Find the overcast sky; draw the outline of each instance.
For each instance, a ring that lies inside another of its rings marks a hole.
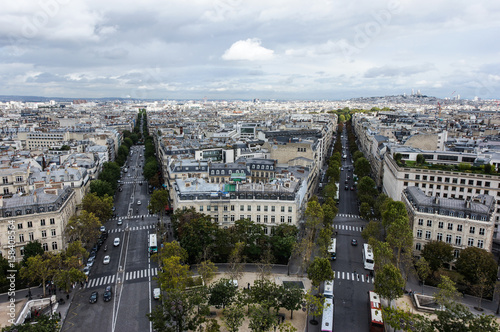
[[[2,0],[0,14],[0,95],[30,95],[54,97],[115,97],[181,99],[342,99],[354,97],[391,95],[420,90],[423,94],[445,98],[459,95],[463,98],[500,98],[500,1],[421,0],[415,1],[341,0],[20,0]]]

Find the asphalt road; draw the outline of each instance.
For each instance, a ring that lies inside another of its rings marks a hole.
[[[147,207],[149,200],[148,186],[142,175],[142,169],[144,162],[144,153],[143,146],[134,146],[132,155],[128,159],[127,164],[128,169],[127,173],[122,172],[121,185],[122,191],[117,191],[115,198],[115,205],[117,217],[110,220],[104,224],[109,233],[107,240],[99,250],[94,264],[91,269],[88,281],[83,288],[76,293],[61,331],[81,332],[98,331],[152,331],[151,325],[146,315],[156,303],[152,296],[152,289],[158,286],[154,278],[157,274],[158,265],[150,261],[148,253],[148,235],[156,230],[157,217],[149,214]],[[113,293],[112,300],[108,302],[103,301],[104,290],[107,285],[112,285]],[[98,300],[95,304],[89,304],[89,297],[94,290],[99,293]],[[109,264],[103,265],[103,259],[105,255],[109,255],[111,259]],[[113,243],[115,238],[120,238],[120,245],[115,247]],[[118,226],[118,219],[122,219],[123,224]],[[141,205],[136,204],[141,200]],[[107,250],[103,251],[106,244]]]

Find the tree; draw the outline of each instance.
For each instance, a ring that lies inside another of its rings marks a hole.
[[[371,167],[369,162],[366,158],[362,157],[357,160],[356,160],[354,165],[355,169],[355,173],[361,178],[369,175],[371,171]]]
[[[425,164],[426,161],[424,156],[421,154],[417,154],[416,161],[417,164],[421,165]]]
[[[328,280],[334,280],[334,273],[331,267],[330,260],[329,262],[328,258],[315,257],[313,261],[307,270],[308,277],[311,281],[314,286],[318,287],[321,282]]]
[[[431,272],[430,266],[427,260],[423,257],[421,257],[416,263],[415,265],[417,273],[419,277],[422,282],[422,294],[424,293],[424,289],[425,281],[430,274]]]
[[[371,209],[372,209],[370,205],[366,202],[362,202],[360,206],[360,215],[363,219],[367,220],[371,219],[370,217],[372,216]]]
[[[41,281],[43,289],[43,294],[45,297],[46,291],[46,285],[47,281],[53,277],[55,270],[58,266],[58,261],[56,256],[51,253],[44,253],[43,255],[39,255],[30,257],[26,262],[26,266],[22,267],[20,273],[22,278],[29,280],[32,282],[34,282],[38,280]]]
[[[382,209],[382,223],[386,230],[387,229],[400,218],[408,218],[407,210],[404,203],[400,201],[395,201],[391,199],[387,199]]]
[[[363,238],[367,243],[371,237],[372,238],[380,241],[381,240],[381,222],[372,220],[365,226],[361,234]]]
[[[180,246],[179,242],[175,241],[164,243],[162,248],[160,249],[160,253],[159,253],[161,262],[162,260],[174,257],[179,257],[180,260],[179,260],[181,264],[186,263],[188,259],[188,254],[186,250]]]
[[[234,285],[230,279],[222,278],[213,284],[210,288],[210,295],[208,303],[217,307],[221,306],[224,308],[232,302],[237,293],[237,289]]]
[[[58,331],[62,328],[59,323],[59,317],[55,315],[43,315],[45,314],[34,317],[30,321],[26,321],[22,324],[18,325],[13,324],[13,325],[3,327],[1,331],[4,332],[41,332]]]
[[[242,324],[245,316],[245,313],[243,305],[239,303],[236,303],[224,309],[223,312],[222,320],[227,329],[231,332],[237,332]]]
[[[101,197],[94,193],[89,193],[83,198],[82,203],[82,208],[86,211],[94,214],[101,222],[101,223],[106,221],[112,217],[113,211],[112,212],[113,204],[113,197],[111,196],[105,195]]]
[[[22,261],[22,265],[25,266],[27,261],[30,257],[33,257],[39,255],[43,255],[45,251],[43,250],[42,245],[39,240],[34,240],[36,241],[31,241],[27,244],[24,247],[24,256]]]
[[[115,190],[117,186],[117,182],[120,178],[120,167],[117,163],[113,162],[105,162],[103,165],[102,171],[99,175],[99,180],[105,181],[111,184],[111,185],[114,191]]]
[[[157,172],[158,170],[157,163],[154,159],[153,161],[150,161],[145,164],[143,173],[145,178],[148,180],[152,178]]]
[[[313,317],[322,315],[325,308],[325,303],[323,297],[315,295],[312,295],[313,291],[317,291],[317,288],[313,287],[312,289],[308,290],[306,294],[304,296],[307,313],[307,314],[306,318],[310,314],[314,315],[313,316]]]
[[[261,332],[268,331],[276,322],[276,318],[274,314],[269,311],[265,308],[259,305],[251,305],[249,309],[249,327],[252,331]]]
[[[364,154],[360,151],[359,150],[353,153],[353,160],[356,161],[360,158],[364,157]]]
[[[243,242],[240,242],[236,243],[234,248],[231,252],[228,263],[229,263],[228,267],[228,271],[227,273],[230,278],[234,280],[237,280],[241,278],[243,273],[242,252],[243,252],[244,244]]]
[[[198,266],[197,270],[199,274],[202,278],[206,286],[215,276],[215,274],[218,270],[217,266],[215,266],[215,264],[209,260],[207,261],[202,261]]]
[[[188,280],[190,276],[189,266],[181,263],[180,257],[176,256],[170,256],[172,257],[164,258],[162,261],[163,270],[158,273],[158,279],[162,290],[169,290],[173,289],[184,290],[186,287]]]
[[[463,275],[466,281],[472,284],[476,284],[481,273],[484,273],[488,284],[494,284],[496,279],[497,269],[497,263],[492,253],[486,251],[486,250],[475,247],[467,247],[466,249],[462,250],[456,264],[457,271]]]
[[[286,287],[285,285],[281,285],[280,288],[281,297],[279,299],[280,303],[280,307],[286,308],[285,309],[290,311],[290,319],[293,319],[293,310],[299,310],[301,307],[304,299],[304,295],[303,290],[296,286]]]
[[[108,182],[100,180],[94,180],[90,182],[90,192],[95,194],[100,197],[102,197],[105,195],[107,195],[111,197],[114,195],[114,191],[112,185]]]
[[[153,191],[152,196],[151,194],[150,201],[148,207],[148,209],[157,214],[160,216],[162,224],[163,224],[163,219],[165,212],[165,207],[168,206],[169,202],[169,194],[167,190],[158,189],[158,190]]]
[[[270,240],[271,248],[273,256],[279,264],[286,264],[292,252],[294,244],[296,243],[297,235],[298,231],[297,227],[283,223],[278,226],[274,228],[274,234],[272,234]]]
[[[365,202],[369,204],[372,207],[375,202],[375,200],[378,194],[378,190],[376,189],[376,185],[374,181],[374,180],[369,177],[365,176],[367,177],[362,177],[358,182],[357,188],[358,196],[361,202]]]
[[[458,167],[459,171],[463,172],[471,170],[471,165],[468,163],[462,162],[458,164]]]
[[[101,223],[97,217],[94,214],[84,210],[80,215],[75,215],[70,218],[66,227],[66,233],[71,240],[80,240],[84,247],[89,248],[96,241],[100,234],[100,229]]]
[[[129,149],[130,149],[130,147],[134,144],[131,138],[128,137],[123,140],[123,144]]]
[[[439,290],[438,293],[434,296],[437,302],[442,305],[446,306],[458,300],[459,295],[456,288],[455,284],[448,276],[442,275],[441,277],[441,281],[438,285]]]
[[[394,265],[389,263],[384,265],[375,275],[374,288],[375,286],[375,292],[381,296],[389,300],[389,302],[402,296],[403,294],[404,280],[399,269]]]
[[[400,267],[401,252],[410,253],[413,241],[413,233],[408,221],[408,217],[405,215],[398,218],[388,227],[387,234],[387,241],[392,247],[397,249],[396,260],[396,265],[399,269]]]
[[[448,263],[453,260],[453,248],[451,245],[441,241],[429,241],[424,247],[422,251],[422,255],[429,263],[430,268],[433,273],[437,271],[444,263]]]

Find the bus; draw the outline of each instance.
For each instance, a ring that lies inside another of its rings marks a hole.
[[[380,297],[379,295],[372,291],[369,291],[369,305],[370,313],[369,332],[384,332],[384,326],[382,314],[382,309]]]
[[[374,256],[372,248],[370,245],[365,243],[363,246],[363,258],[364,268],[367,270],[374,270]]]
[[[321,332],[332,332],[333,330],[334,305],[334,303],[333,298],[325,298],[324,307],[323,311],[322,318]]]
[[[150,234],[149,237],[148,248],[149,254],[157,253],[158,248],[157,247],[157,239],[156,234]]]
[[[336,260],[336,238],[333,238],[329,248],[328,250],[329,256],[331,260]]]

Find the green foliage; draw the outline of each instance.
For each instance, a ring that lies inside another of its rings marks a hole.
[[[458,164],[458,169],[462,172],[464,172],[468,170],[471,170],[471,165],[469,163],[465,163],[463,162]]]
[[[331,267],[330,262],[328,258],[315,257],[313,261],[310,265],[307,270],[308,277],[311,281],[314,286],[318,287],[321,282],[328,280],[334,280],[334,273]]]
[[[73,215],[69,220],[66,227],[65,231],[67,235],[72,241],[76,240],[80,240],[84,247],[89,248],[95,243],[100,235],[100,229],[101,223],[97,217],[93,213],[83,210],[80,215]]]
[[[358,159],[354,162],[355,172],[359,177],[360,178],[362,178],[369,175],[371,171],[371,167],[369,162],[366,158],[362,157]]]
[[[222,306],[224,308],[232,302],[236,295],[237,291],[236,287],[233,284],[230,279],[222,278],[213,284],[210,288],[210,295],[209,299],[208,304],[218,307]]]
[[[303,290],[295,286],[290,287],[286,287],[281,284],[279,292],[280,296],[279,297],[279,302],[280,302],[279,306],[287,310],[290,310],[290,319],[293,319],[293,311],[298,310],[302,307],[302,304],[304,300],[304,294]]]
[[[102,171],[99,175],[99,180],[105,181],[109,183],[112,187],[114,192],[115,189],[116,191],[117,186],[117,182],[120,178],[120,168],[118,164],[114,162],[105,162],[103,165]]]
[[[43,255],[45,251],[44,251],[41,243],[37,240],[33,241],[31,241],[27,244],[24,247],[24,256],[22,261],[22,265],[25,266],[27,261],[30,257],[33,257],[39,255]]]
[[[159,254],[161,260],[167,259],[173,257],[179,257],[179,260],[181,264],[182,264],[186,263],[188,258],[188,254],[185,249],[182,248],[178,242],[174,240],[175,241],[164,243],[162,248],[160,249]]]
[[[424,156],[421,154],[417,154],[416,160],[417,164],[421,165],[425,164],[426,161]]]
[[[100,180],[94,180],[90,182],[90,192],[95,194],[100,197],[107,195],[111,197],[114,195],[114,191],[112,185],[108,182]]]
[[[176,256],[172,256],[167,258],[163,258],[161,262],[162,267],[162,271],[158,272],[158,280],[161,286],[161,290],[171,290],[173,289],[184,290],[192,273],[189,270],[189,266],[182,263],[180,257]]]
[[[55,273],[55,271],[58,266],[58,258],[51,253],[45,253],[42,255],[40,255],[29,257],[26,262],[26,265],[21,268],[20,273],[21,277],[32,282],[41,282],[43,287],[43,291],[44,297],[46,291],[45,287],[48,280],[51,280]]]
[[[95,215],[102,223],[110,219],[113,213],[112,209],[113,205],[113,197],[106,195],[100,197],[96,194],[92,193],[88,193],[82,200],[82,208],[86,211]]]
[[[472,284],[477,284],[482,273],[487,277],[487,283],[490,285],[494,284],[496,278],[498,266],[494,257],[493,254],[477,247],[468,247],[461,251],[456,263],[457,272],[458,271],[464,276],[466,281]]]
[[[265,279],[263,280],[255,280],[254,285],[247,291],[248,295],[248,298],[251,303],[256,303],[269,310],[274,307],[274,311],[278,312],[280,307],[280,299],[283,289],[275,283],[271,281]]]
[[[23,323],[19,325],[14,325],[3,327],[1,331],[4,332],[48,332],[59,331],[61,327],[59,323],[59,317],[55,315],[39,315],[30,320]]]
[[[144,172],[144,177],[148,180],[150,179],[157,173],[158,169],[157,163],[156,160],[155,160],[148,162],[145,164],[143,174]]]
[[[209,261],[202,261],[198,266],[197,270],[200,275],[205,283],[206,284],[207,284],[214,278],[217,271],[218,271],[218,267],[212,262],[208,260]]]
[[[283,223],[275,228],[270,240],[272,253],[276,260],[278,264],[284,264],[288,263],[288,259],[292,253],[293,247],[296,241],[298,231],[297,227]]]
[[[400,297],[403,295],[404,280],[399,269],[394,265],[389,263],[384,265],[375,275],[374,288],[375,286],[375,292],[381,296],[391,301]]]
[[[413,233],[411,228],[409,224],[408,218],[405,209],[404,215],[400,216],[389,225],[387,231],[387,235],[386,240],[392,247],[397,249],[396,261],[396,265],[398,268],[400,267],[401,255],[402,252],[411,252],[413,240]]]
[[[452,261],[454,257],[453,254],[453,248],[451,245],[441,241],[431,241],[426,244],[421,252],[423,257],[429,262],[429,266],[432,272],[437,271],[444,263],[448,263]]]
[[[353,154],[353,159],[355,163],[359,158],[365,157],[364,156],[364,154],[360,151],[359,150],[357,151]]]
[[[258,305],[252,305],[249,309],[249,328],[253,331],[257,332],[263,331],[261,332],[268,331],[276,322],[276,318],[273,313],[270,312],[263,307]]]
[[[430,266],[427,260],[423,257],[421,257],[416,263],[415,265],[417,273],[421,281],[424,283],[427,278],[431,273],[432,272],[430,268]]]
[[[362,232],[362,236],[365,241],[369,242],[370,238],[372,238],[376,240],[381,240],[381,223],[378,221],[371,220],[366,226],[363,230]]]
[[[159,190],[154,190],[152,194],[151,193],[150,201],[148,205],[148,209],[159,215],[160,215],[161,220],[163,224],[163,218],[165,214],[165,208],[169,203],[169,194],[167,190],[157,189]]]
[[[245,316],[245,311],[243,305],[239,304],[240,303],[236,303],[224,309],[223,312],[222,320],[229,332],[237,332],[241,326],[244,320]]]

